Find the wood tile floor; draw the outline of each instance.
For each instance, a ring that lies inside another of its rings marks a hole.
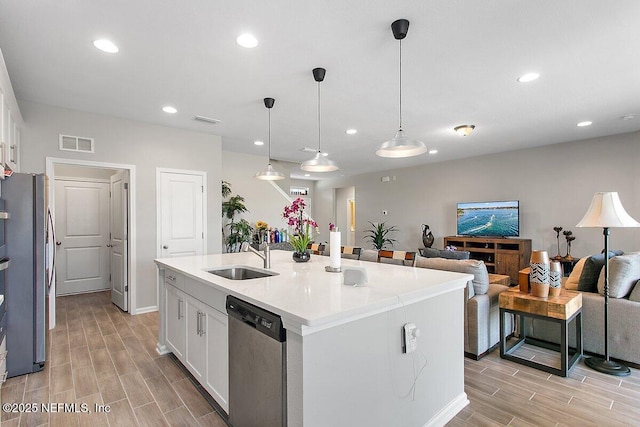
[[[97,293],[58,298],[57,327],[49,333],[47,363],[43,372],[11,378],[2,386],[2,402],[29,402],[86,403],[93,409],[94,404],[108,404],[112,412],[29,414],[2,413],[2,427],[27,426],[183,426],[205,426],[224,427],[225,423],[199,393],[196,387],[169,356],[158,356],[155,350],[157,340],[158,314],[154,313],[132,316],[123,313],[110,303],[109,293]],[[478,361],[465,358],[465,390],[471,402],[447,426],[640,426],[640,371],[633,368],[631,377],[612,377],[590,370],[581,361],[566,379],[499,358],[498,350]],[[529,357],[550,361],[548,352],[528,347],[522,350]]]
[[[56,328],[49,332],[47,347],[47,362],[42,372],[10,378],[2,387],[2,403],[26,402],[85,403],[92,409],[90,413],[59,412],[55,413],[1,413],[1,427],[28,426],[205,426],[224,427],[225,423],[198,391],[191,381],[169,356],[159,356],[155,351],[158,327],[158,312],[134,316],[123,313],[111,303],[109,292],[102,292],[57,298]],[[110,413],[93,412],[94,404],[110,406]]]
[[[576,365],[567,378],[557,376],[500,358],[498,349],[478,361],[465,358],[465,390],[471,403],[448,423],[448,427],[467,426],[588,426],[608,427],[619,426],[640,426],[640,371],[632,368],[631,377],[614,377],[591,370],[581,361]],[[550,365],[557,365],[558,356],[551,357],[549,351],[526,345],[517,354]]]

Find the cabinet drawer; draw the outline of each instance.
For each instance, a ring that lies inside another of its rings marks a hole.
[[[176,287],[177,289],[184,290],[184,276],[172,270],[165,270],[164,277],[165,283],[172,286]]]

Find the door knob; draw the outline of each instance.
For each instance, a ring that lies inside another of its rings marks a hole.
[[[56,241],[56,245],[59,246],[63,243],[59,241]]]
[[[168,249],[168,247],[169,246],[165,245],[164,244],[163,249],[167,250],[165,249]]]

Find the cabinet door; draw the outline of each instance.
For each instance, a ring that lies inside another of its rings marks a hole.
[[[206,345],[206,334],[203,334],[203,331],[206,326],[206,314],[202,308],[202,304],[192,298],[188,298],[186,302],[186,320],[187,324],[186,343],[186,366],[196,378],[199,382],[204,383],[206,361],[205,357]]]
[[[220,312],[207,306],[206,321],[207,360],[206,379],[205,386],[209,392],[227,413],[228,411],[228,319],[227,315]]]
[[[166,304],[165,328],[166,332],[166,343],[173,352],[179,359],[184,360],[186,337],[186,296],[170,285],[166,285],[166,296],[165,300]]]
[[[511,278],[511,283],[518,283],[518,273],[520,269],[520,257],[519,253],[496,252],[496,262],[495,273],[498,274],[509,275]]]
[[[8,133],[7,142],[8,150],[6,160],[7,165],[11,170],[16,171],[17,167],[17,148],[18,150],[16,139],[18,127],[13,116],[9,110],[8,113]]]

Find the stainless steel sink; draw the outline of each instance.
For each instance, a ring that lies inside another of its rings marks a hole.
[[[277,273],[247,266],[230,266],[230,267],[208,270],[209,273],[231,280],[245,280],[268,277],[278,275]]]

